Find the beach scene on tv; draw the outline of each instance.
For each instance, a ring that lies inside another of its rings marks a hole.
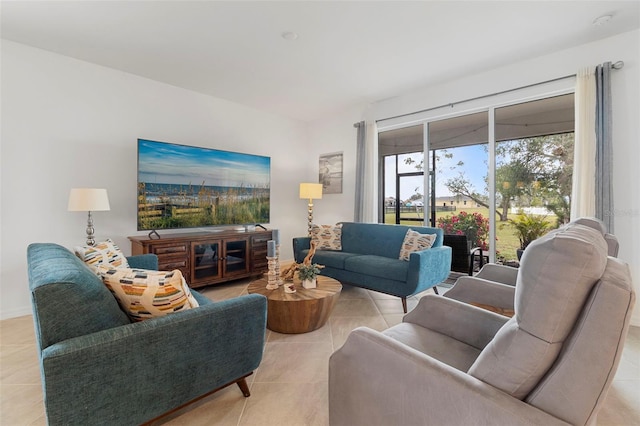
[[[256,224],[269,222],[270,198],[270,157],[239,153],[138,139],[138,230],[151,230],[201,227],[221,225]]]

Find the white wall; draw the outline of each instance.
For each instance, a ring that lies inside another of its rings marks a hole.
[[[376,120],[435,107],[493,93],[516,88],[574,74],[581,68],[609,61],[623,60],[626,64],[622,70],[612,72],[614,167],[613,181],[615,210],[614,227],[620,242],[619,257],[630,264],[636,292],[640,294],[640,200],[638,186],[640,179],[640,119],[640,31],[636,30],[607,39],[492,70],[488,72],[436,86],[421,88],[410,93],[373,104],[326,121],[314,123],[310,128],[310,139],[314,147],[321,146],[329,151],[345,147],[345,152],[355,148],[355,131],[351,125],[362,117],[372,120]],[[338,217],[353,217],[353,202],[347,202],[345,197],[344,203],[332,203],[331,215],[322,216],[329,222]],[[481,106],[490,100],[482,100],[442,110],[443,115]],[[635,309],[632,321],[634,325],[640,325],[640,309]],[[345,175],[345,180],[354,179]]]
[[[136,138],[142,138],[271,156],[271,228],[281,228],[282,259],[292,259],[291,238],[306,234],[306,203],[298,198],[298,183],[309,177],[306,125],[229,102],[19,44],[2,40],[1,65],[2,121],[0,155],[1,166],[0,243],[0,319],[31,313],[27,279],[26,248],[31,242],[55,242],[70,248],[85,242],[86,213],[67,211],[68,194],[71,187],[105,187],[108,191],[112,211],[94,213],[97,239],[112,237],[126,253],[130,252],[129,235],[136,235]],[[317,157],[310,164],[315,164],[317,180]]]
[[[316,162],[309,170],[309,179],[315,183],[318,179],[319,166],[317,160],[320,155],[335,152],[343,152],[343,194],[323,194],[323,199],[314,201],[314,222],[320,224],[332,224],[342,221],[353,221],[354,217],[355,183],[355,176],[357,139],[357,130],[353,124],[363,120],[362,107],[356,106],[342,112],[335,117],[322,120],[309,127],[309,145],[308,150],[310,157],[315,158]]]

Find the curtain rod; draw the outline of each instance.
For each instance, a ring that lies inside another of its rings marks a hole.
[[[455,105],[503,94],[540,85],[563,80],[569,78],[576,77],[576,73],[556,78],[511,89],[496,92],[467,99],[460,101],[449,103],[412,112],[384,118],[382,119],[375,120],[376,123],[384,121],[432,111],[446,107],[454,107]],[[614,63],[610,64],[611,69],[615,69],[618,70],[624,67],[624,61],[617,61]],[[353,127],[357,127],[360,123],[355,123]]]

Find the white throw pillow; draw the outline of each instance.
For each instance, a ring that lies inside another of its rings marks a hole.
[[[436,238],[436,234],[423,234],[409,229],[406,234],[400,251],[399,259],[409,261],[410,259],[410,253],[431,248]]]

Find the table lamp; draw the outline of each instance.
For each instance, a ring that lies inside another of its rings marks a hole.
[[[322,195],[323,185],[319,183],[300,183],[299,194],[300,199],[308,199],[308,236],[311,236],[312,223],[313,215],[313,199],[321,199]]]
[[[86,244],[89,246],[95,246],[93,221],[92,216],[92,211],[110,211],[110,206],[106,189],[90,188],[72,188],[70,192],[68,206],[68,211],[84,211],[88,212],[88,219],[86,232],[87,236]]]

